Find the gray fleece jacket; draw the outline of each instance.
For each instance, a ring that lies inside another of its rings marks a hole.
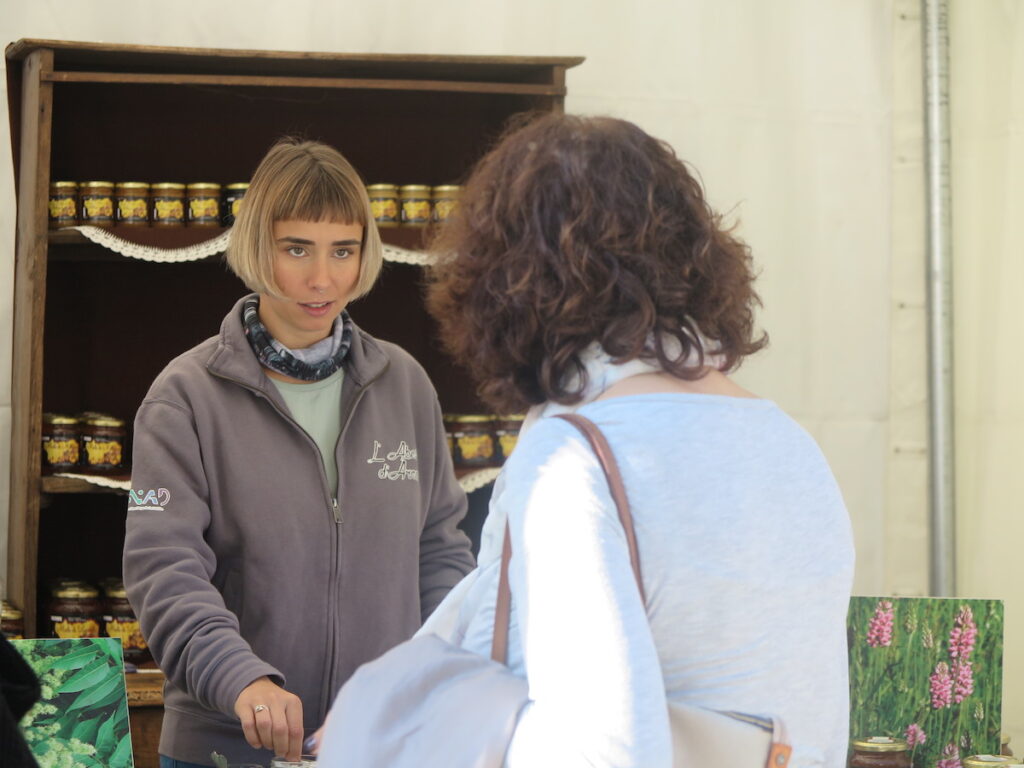
[[[243,333],[240,301],[225,318],[219,334],[173,360],[156,379],[137,414],[123,568],[128,595],[154,656],[167,677],[160,753],[179,760],[207,764],[214,749],[233,762],[267,762],[270,754],[247,746],[232,705],[243,688],[265,674],[302,699],[307,734],[320,725],[336,691],[358,666],[412,635],[429,613],[473,565],[468,539],[455,527],[466,512],[466,498],[454,477],[436,394],[423,370],[404,350],[355,330],[342,390],[342,431],[336,447],[338,498],[332,498],[316,443],[291,417],[276,387],[265,376]]]

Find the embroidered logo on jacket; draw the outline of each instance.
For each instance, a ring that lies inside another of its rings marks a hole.
[[[168,489],[163,488],[152,490],[129,490],[129,505],[126,511],[164,511],[170,500],[170,493]]]
[[[366,462],[372,464],[378,463],[382,465],[378,470],[377,475],[380,480],[418,480],[418,469],[409,467],[409,462],[417,461],[417,450],[409,447],[405,441],[401,441],[397,449],[388,453],[384,456],[379,455],[383,444],[374,439],[372,456]]]

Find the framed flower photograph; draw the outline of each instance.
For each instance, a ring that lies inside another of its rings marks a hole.
[[[853,597],[848,616],[851,707],[850,736],[856,739],[888,736],[907,740],[914,768],[960,768],[962,757],[979,754],[998,754],[1000,749],[1004,615],[1002,601],[929,598]]]

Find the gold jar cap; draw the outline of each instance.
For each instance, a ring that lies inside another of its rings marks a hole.
[[[75,417],[61,414],[49,413],[43,413],[43,423],[49,424],[68,425],[79,424],[79,419]]]
[[[63,584],[58,586],[53,593],[56,598],[95,598],[99,596],[99,592],[96,588],[81,582],[80,584]]]
[[[100,188],[113,187],[115,183],[108,181],[88,181],[86,182],[81,182],[80,186],[82,189],[89,188]]]
[[[855,739],[851,741],[852,746],[855,750],[865,752],[894,752],[905,751],[909,748],[905,739],[894,738],[890,737],[869,737],[862,739]]]
[[[374,183],[376,184],[367,185],[365,189],[369,192],[392,192],[397,191],[398,185],[387,183]]]
[[[91,426],[106,427],[120,427],[125,425],[125,420],[110,416],[99,416],[87,419],[86,424]]]
[[[424,193],[429,193],[431,188],[429,185],[412,184],[408,185],[401,185],[400,190],[401,194]]]
[[[117,189],[144,189],[148,190],[150,186],[149,183],[143,182],[119,182],[116,186]]]
[[[106,594],[108,597],[119,598],[127,598],[126,590],[122,582],[117,584],[113,584],[106,588]]]
[[[0,606],[0,617],[7,619],[19,619],[23,617],[23,612],[7,600],[3,600]]]
[[[60,188],[64,188],[75,189],[78,187],[78,183],[74,181],[55,181],[51,183],[51,187]]]
[[[191,183],[186,185],[186,189],[189,191],[198,190],[221,190],[221,184],[206,182],[200,183]]]
[[[458,193],[462,190],[460,185],[440,185],[438,186],[434,186],[432,189],[434,195],[445,194],[449,195]]]
[[[525,414],[497,414],[493,417],[497,420],[504,421],[523,421],[525,418]]]
[[[230,190],[243,190],[248,189],[250,185],[247,181],[243,183],[234,183],[226,185],[225,189]]]
[[[450,414],[443,417],[445,421],[450,421],[456,423],[481,423],[493,421],[493,417],[489,415],[467,414]]]
[[[162,183],[155,183],[150,186],[154,190],[164,190],[168,189],[179,190],[184,190],[186,185],[182,183],[166,182]]]
[[[964,757],[961,761],[963,768],[984,768],[991,766],[1018,765],[1021,761],[1020,758],[1010,756],[982,754]]]

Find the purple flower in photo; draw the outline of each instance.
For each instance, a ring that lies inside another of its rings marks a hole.
[[[956,744],[950,743],[944,748],[943,753],[944,759],[937,761],[936,768],[961,768],[961,763],[958,750]]]
[[[936,666],[934,671],[930,677],[930,684],[931,702],[933,709],[942,709],[950,706],[952,702],[953,690],[953,681],[950,674],[949,665],[945,662],[939,662]]]
[[[891,601],[879,601],[874,614],[869,623],[867,634],[867,644],[872,647],[887,647],[891,645],[892,639],[894,616],[894,608]]]
[[[973,678],[972,662],[968,661],[959,661],[954,663],[951,673],[954,683],[953,702],[959,704],[974,691]]]
[[[908,725],[905,732],[905,736],[908,746],[912,748],[925,743],[927,739],[926,733],[924,731],[917,723],[913,723]]]
[[[955,619],[954,626],[950,633],[949,642],[949,652],[952,659],[968,660],[973,650],[978,631],[970,606],[964,606],[960,611]]]

